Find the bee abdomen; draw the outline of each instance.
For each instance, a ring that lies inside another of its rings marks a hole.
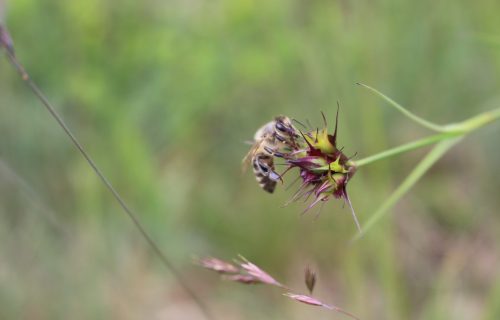
[[[255,175],[257,181],[262,189],[270,193],[273,193],[276,186],[277,182],[273,180],[268,176],[261,175],[263,174],[259,172],[256,172]]]
[[[259,180],[259,184],[262,189],[270,193],[273,193],[275,189],[277,182],[273,180],[272,181],[269,177],[265,177],[267,178],[260,181]]]
[[[273,157],[269,155],[265,154],[261,154],[254,157],[252,162],[253,166],[253,171],[257,181],[262,189],[272,194],[276,185],[276,181],[270,178],[270,174],[275,171],[274,170]]]

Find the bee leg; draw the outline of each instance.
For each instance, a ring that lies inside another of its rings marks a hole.
[[[253,162],[254,169],[261,173],[264,176],[269,176],[269,173],[272,172],[272,169],[267,163],[266,164],[264,159],[260,157],[256,157]]]
[[[284,153],[276,152],[273,154],[275,157],[284,158],[285,156],[285,154]]]
[[[285,157],[285,154],[280,152],[276,151],[276,149],[273,149],[267,146],[264,147],[264,148],[266,152],[267,152],[272,155],[276,157],[283,158]]]

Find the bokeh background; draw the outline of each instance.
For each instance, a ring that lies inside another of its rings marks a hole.
[[[500,71],[500,3],[494,0],[460,1],[238,0],[111,1],[8,0],[5,20],[14,39],[18,56],[111,181],[138,214],[146,229],[219,319],[347,319],[342,315],[296,303],[275,289],[220,281],[217,275],[193,265],[192,257],[209,255],[230,259],[240,253],[285,283],[304,293],[303,268],[309,264],[318,272],[317,297],[351,311],[363,319],[500,319],[500,178],[499,123],[479,130],[448,153],[365,238],[352,244],[348,241],[356,232],[349,210],[339,201],[328,202],[317,220],[313,214],[300,217],[304,203],[281,207],[294,192],[281,187],[272,196],[260,191],[250,172],[242,175],[240,165],[256,128],[280,113],[321,126],[320,110],[333,122],[337,100],[341,103],[339,142],[348,154],[357,153],[359,158],[430,134],[391,109],[382,100],[354,83],[360,81],[374,86],[419,115],[438,123],[454,122],[498,106]],[[0,62],[0,319],[203,319],[194,304],[145,243],[120,208],[2,55]],[[425,154],[425,149],[363,167],[349,184],[349,193],[362,224]]]

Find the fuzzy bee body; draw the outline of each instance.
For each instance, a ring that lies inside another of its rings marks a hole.
[[[261,127],[254,135],[254,142],[252,147],[247,155],[244,159],[244,163],[251,162],[255,177],[261,188],[269,193],[273,193],[280,175],[275,172],[274,157],[284,157],[282,151],[288,149],[295,144],[295,139],[297,135],[296,131],[288,117],[282,116],[277,116],[274,120]]]
[[[264,153],[261,153],[252,158],[253,172],[260,187],[264,190],[270,193],[273,193],[277,183],[278,175],[274,171],[274,160],[272,155]]]

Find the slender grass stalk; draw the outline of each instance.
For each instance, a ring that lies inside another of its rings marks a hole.
[[[394,205],[423,175],[433,164],[437,161],[452,147],[459,142],[468,134],[490,123],[500,119],[500,108],[488,111],[472,117],[461,122],[440,126],[419,117],[410,112],[396,102],[372,87],[357,83],[375,93],[409,118],[419,124],[427,128],[442,133],[423,138],[376,154],[356,161],[355,165],[359,167],[394,156],[406,152],[432,144],[437,143],[437,145],[429,152],[425,158],[421,160],[409,175],[375,212],[364,226],[363,231],[357,234],[352,240],[356,240],[360,238],[377,222],[384,216],[385,216]],[[324,170],[328,168],[323,167],[316,170]]]
[[[358,160],[354,162],[356,167],[364,166],[372,163],[378,161],[394,156],[410,151],[426,146],[442,141],[450,139],[462,135],[458,133],[442,133],[423,138],[391,149],[386,150],[368,157]],[[329,166],[324,166],[314,169],[317,171],[324,171],[329,170]]]
[[[445,126],[447,132],[459,132],[465,134],[469,133],[486,125],[500,119],[500,107],[492,110],[484,112],[480,114],[465,120],[459,123],[451,124]]]
[[[379,153],[359,160],[355,162],[356,166],[359,167],[387,158],[432,144],[443,141],[466,135],[477,129],[478,129],[500,118],[500,108],[488,111],[473,117],[459,123],[442,126],[444,127],[446,132],[423,138]],[[328,169],[324,167],[318,169]]]
[[[436,143],[447,140],[466,135],[490,123],[500,119],[500,108],[498,108],[493,110],[485,112],[465,120],[461,122],[442,126],[444,132],[407,143],[397,147],[389,149],[373,155],[361,159],[354,162],[357,168],[394,156]],[[328,171],[330,166],[323,166],[314,169],[314,171]],[[369,87],[372,90],[376,90]]]
[[[120,206],[146,241],[152,250],[158,257],[165,267],[172,273],[174,277],[184,290],[198,307],[206,319],[215,319],[203,302],[188,284],[181,274],[166,255],[162,251],[153,239],[149,235],[135,214],[105,176],[66,124],[63,119],[29,75],[14,53],[14,48],[10,40],[10,36],[4,26],[0,23],[0,49],[4,48],[7,56],[12,66],[14,66],[19,75],[61,128],[71,141],[104,185],[116,200]]]
[[[388,102],[392,106],[405,115],[414,121],[422,126],[434,131],[441,132],[446,132],[447,130],[445,126],[438,125],[422,118],[414,114],[406,109],[396,102],[379,91],[365,84],[357,83],[357,84],[366,88],[378,95]]]
[[[431,166],[443,156],[446,152],[460,141],[463,137],[456,137],[452,139],[439,142],[417,165],[407,177],[391,195],[380,206],[363,226],[363,230],[356,235],[352,240],[357,240],[363,236],[369,230],[382,218],[383,218],[402,196],[404,196],[415,183],[429,170]]]
[[[465,120],[461,122],[442,126],[444,132],[407,143],[397,147],[389,149],[356,161],[355,162],[356,167],[360,167],[391,157],[439,142],[455,138],[460,136],[464,136],[488,124],[500,119],[500,108],[491,110]],[[313,169],[316,171],[326,171],[330,169],[329,166],[324,166]],[[374,89],[365,85],[363,85],[371,90],[375,90],[379,94],[392,101],[387,97]],[[398,105],[400,108],[404,108]]]
[[[390,149],[381,152],[365,158],[355,161],[357,168],[377,161],[410,151],[432,144],[445,140],[452,139],[460,134],[446,133],[442,133],[435,135],[431,136],[421,139]]]

